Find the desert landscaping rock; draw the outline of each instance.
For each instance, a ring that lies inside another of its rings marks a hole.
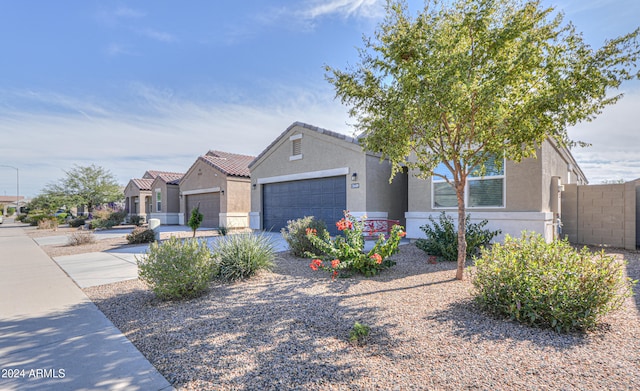
[[[176,388],[183,390],[255,390],[259,389],[344,390],[484,389],[561,390],[640,389],[640,298],[638,294],[627,300],[621,310],[608,316],[598,330],[587,333],[558,334],[552,331],[535,329],[482,313],[473,302],[470,281],[454,281],[455,265],[451,263],[429,264],[424,252],[408,244],[395,257],[398,265],[374,278],[354,277],[332,281],[326,273],[314,272],[308,267],[309,261],[281,253],[274,272],[264,272],[249,280],[231,284],[212,283],[206,295],[191,301],[159,302],[138,279],[85,289],[86,294]],[[371,326],[371,333],[363,346],[348,342],[349,332],[355,321]],[[640,277],[638,253],[609,251],[629,260],[628,275],[635,279]]]

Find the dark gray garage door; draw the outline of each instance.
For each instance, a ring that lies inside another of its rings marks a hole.
[[[287,225],[287,221],[307,216],[313,216],[324,221],[329,231],[334,236],[337,232],[335,223],[343,217],[343,212],[346,208],[346,176],[333,177],[285,182],[263,185],[263,226],[265,230],[278,231]]]
[[[220,193],[204,193],[202,194],[188,195],[186,202],[187,209],[186,210],[185,223],[189,221],[192,209],[199,205],[199,210],[204,216],[204,218],[201,227],[206,228],[217,228],[219,225],[220,201]]]

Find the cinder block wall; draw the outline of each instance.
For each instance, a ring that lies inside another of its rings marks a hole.
[[[570,242],[578,244],[600,245],[632,249],[636,249],[636,187],[639,181],[634,181],[623,184],[589,185],[580,186],[574,185],[566,185],[562,197],[562,208],[563,234],[568,236]]]

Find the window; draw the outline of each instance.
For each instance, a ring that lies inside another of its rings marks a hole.
[[[162,210],[162,200],[161,191],[160,189],[156,189],[156,212],[161,212]]]
[[[297,134],[292,136],[288,139],[291,141],[292,151],[292,153],[289,160],[291,161],[295,160],[299,160],[302,159],[302,145],[301,147],[302,134]]]
[[[498,168],[494,159],[489,159],[485,164],[485,172],[481,173],[479,169],[472,169],[467,181],[465,192],[465,205],[470,208],[493,208],[505,206],[505,190],[504,160],[502,166]],[[434,176],[432,178],[433,208],[457,208],[457,196],[454,188],[442,178]],[[433,171],[452,179],[451,173],[442,163]]]

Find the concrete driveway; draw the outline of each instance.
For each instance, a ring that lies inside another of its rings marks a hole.
[[[113,283],[126,280],[138,278],[136,255],[139,257],[147,251],[149,244],[139,246],[125,247],[102,252],[97,252],[55,257],[53,259],[74,281],[80,288],[84,288]],[[280,233],[264,233],[269,237],[277,252],[288,250],[288,246]],[[66,236],[57,236],[63,240],[52,237],[44,237],[36,242],[41,245],[48,244],[66,244]],[[190,232],[190,228],[179,226],[160,226],[160,231],[164,233],[179,232]],[[222,236],[205,237],[211,248]],[[127,235],[119,229],[118,233],[103,233],[101,238],[116,237],[108,235],[118,235],[122,236]]]

